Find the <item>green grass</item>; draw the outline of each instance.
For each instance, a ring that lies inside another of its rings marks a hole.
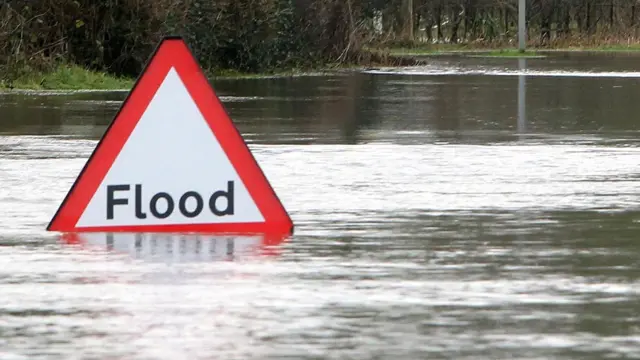
[[[130,90],[136,80],[132,78],[121,78],[101,72],[89,70],[76,65],[61,65],[50,73],[22,71],[23,75],[19,76],[11,83],[0,80],[0,90],[53,90],[58,91],[81,90]],[[234,70],[218,70],[207,73],[210,78],[225,79],[253,79],[300,76],[324,73],[335,70],[328,68],[311,72],[299,69],[291,69],[260,73],[247,73]]]
[[[579,51],[602,52],[635,52],[640,51],[640,44],[630,44],[626,45],[618,44],[608,44],[610,45],[592,46],[583,46],[585,47],[577,46],[570,46],[566,48],[550,49],[547,51]]]
[[[464,45],[436,45],[432,46],[420,46],[412,48],[394,48],[388,49],[389,53],[394,56],[429,56],[453,54],[457,54],[482,57],[540,57],[544,56],[535,51],[527,50],[523,53],[514,48],[506,48],[498,49],[488,48],[468,47]]]
[[[6,89],[10,88],[28,90],[111,90],[130,89],[133,85],[135,79],[116,77],[102,72],[92,71],[76,65],[60,65],[54,71],[46,73],[40,72],[29,72],[23,71],[23,74],[10,83],[4,82],[0,82],[0,88]]]
[[[418,44],[414,46],[406,46],[392,47],[385,49],[380,49],[388,51],[390,55],[397,56],[432,56],[456,54],[461,55],[479,57],[545,57],[544,52],[577,52],[581,51],[590,52],[640,52],[640,44],[615,44],[595,46],[560,46],[548,48],[529,47],[524,53],[520,53],[517,48],[504,48],[488,46],[484,47],[480,44],[475,45],[455,44]]]
[[[477,57],[507,57],[511,58],[526,57],[543,57],[545,56],[535,51],[527,50],[522,54],[518,49],[493,49],[471,48],[466,48],[463,46],[452,46],[450,47],[438,46],[430,48],[428,47],[406,48],[396,48],[389,49],[389,54],[396,56],[426,56],[449,55],[453,54]]]
[[[612,45],[602,46],[601,49],[603,51],[640,51],[640,44],[631,44],[629,45]]]

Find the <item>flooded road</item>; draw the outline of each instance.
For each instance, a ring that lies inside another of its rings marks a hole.
[[[518,63],[515,59],[438,58],[422,69],[374,69],[360,73],[280,79],[219,80],[212,83],[296,225],[295,235],[283,243],[247,238],[86,238],[81,246],[65,244],[44,229],[124,98],[125,92],[62,94],[1,94],[0,103],[0,359],[443,359],[630,359],[640,357],[640,198],[640,90],[635,72],[640,70],[640,57],[555,54],[546,59],[527,59],[526,100],[526,122],[518,121]],[[562,72],[573,76],[535,76],[541,73]]]

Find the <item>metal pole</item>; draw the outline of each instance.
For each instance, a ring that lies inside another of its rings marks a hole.
[[[519,9],[518,7],[519,17],[518,23],[519,31],[519,52],[525,52],[526,44],[526,13],[525,0],[519,0]]]

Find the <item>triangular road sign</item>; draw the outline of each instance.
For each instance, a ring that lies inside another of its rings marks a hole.
[[[46,230],[64,232],[178,232],[289,233],[293,231],[292,221],[220,101],[187,45],[180,37],[165,37],[157,48],[115,117],[96,147]]]

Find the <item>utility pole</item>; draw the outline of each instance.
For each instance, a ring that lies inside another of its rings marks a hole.
[[[524,54],[526,47],[526,9],[525,4],[526,6],[526,0],[519,0],[519,5],[518,9],[519,17],[518,23],[519,33],[519,51]]]

